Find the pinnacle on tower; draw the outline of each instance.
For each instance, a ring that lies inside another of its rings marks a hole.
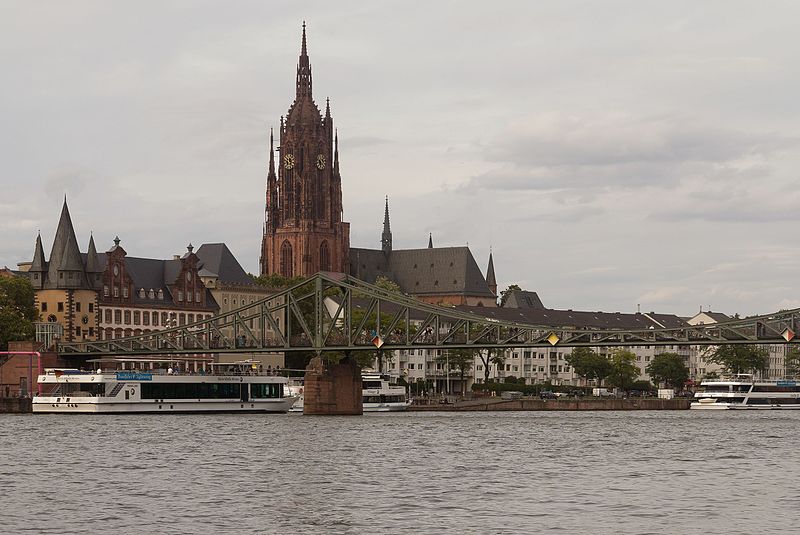
[[[382,245],[382,249],[384,253],[390,253],[392,249],[392,236],[390,228],[389,208],[388,203],[388,194],[385,201],[385,209],[382,238],[381,241]]]
[[[431,249],[433,248],[432,235],[432,233],[429,233],[429,237],[428,248]]]
[[[83,260],[81,256],[67,204],[66,195],[50,255],[48,274],[48,280],[55,287],[82,287],[85,279]]]
[[[311,96],[312,92],[312,80],[311,69],[308,55],[307,55],[306,32],[306,25],[304,20],[303,24],[302,35],[301,53],[299,59],[297,70],[296,91],[296,95],[298,98],[304,95]]]

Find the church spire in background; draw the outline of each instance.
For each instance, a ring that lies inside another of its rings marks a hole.
[[[429,237],[428,248],[431,249],[433,248],[432,235],[432,233],[429,233]]]
[[[388,194],[385,201],[385,212],[384,217],[382,239],[381,238],[382,248],[383,252],[387,254],[391,252],[392,248],[392,236],[390,228],[389,208],[388,203]]]
[[[497,295],[497,286],[494,266],[492,252],[490,247],[490,251],[488,264],[486,278],[486,282],[493,294]]]

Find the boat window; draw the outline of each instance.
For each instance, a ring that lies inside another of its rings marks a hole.
[[[155,383],[141,382],[141,399],[241,399],[241,383]]]
[[[283,384],[279,383],[258,383],[250,385],[250,398],[279,398],[283,397]]]
[[[381,381],[368,381],[366,380],[362,382],[362,389],[380,389],[381,387]]]

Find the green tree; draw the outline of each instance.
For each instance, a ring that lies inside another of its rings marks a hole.
[[[647,366],[645,370],[652,380],[658,383],[664,383],[670,387],[675,388],[683,387],[689,377],[689,370],[684,364],[683,358],[676,353],[665,352],[654,356],[650,363]]]
[[[0,350],[4,351],[8,350],[8,341],[29,340],[33,338],[35,333],[34,322],[38,320],[38,312],[34,304],[34,291],[29,279],[21,277],[0,277]]]
[[[459,372],[460,382],[463,395],[465,392],[466,386],[465,377],[466,373],[474,366],[475,358],[477,351],[473,349],[450,349],[442,352],[442,354],[436,357],[436,362],[448,365],[451,370],[455,370]]]
[[[636,355],[629,350],[619,349],[613,352],[610,357],[611,370],[608,376],[608,382],[610,385],[623,390],[628,390],[639,375],[639,369],[636,365]]]
[[[402,292],[401,287],[396,282],[389,278],[385,276],[378,276],[375,281],[374,285],[382,289],[395,293],[401,294]]]
[[[501,291],[500,296],[500,307],[504,307],[506,303],[510,294],[515,291],[522,291],[518,284],[510,284],[506,289]]]
[[[480,350],[477,354],[483,366],[484,374],[484,384],[489,384],[489,379],[491,365],[500,366],[505,363],[505,355],[503,349],[495,348],[493,349]]]
[[[610,375],[611,371],[611,362],[604,356],[597,353],[590,347],[575,347],[570,354],[565,357],[565,361],[574,369],[576,374],[585,379],[598,381],[598,385],[602,385],[602,381]]]
[[[768,353],[766,349],[748,344],[726,344],[715,347],[706,357],[706,361],[721,365],[730,373],[734,374],[763,372],[767,369],[768,363]]]
[[[255,284],[270,288],[286,288],[304,280],[304,277],[300,276],[292,277],[286,277],[274,272],[273,274],[256,276],[257,275],[249,274]]]
[[[785,372],[787,376],[795,376],[800,375],[800,348],[794,347],[787,347],[785,358]]]

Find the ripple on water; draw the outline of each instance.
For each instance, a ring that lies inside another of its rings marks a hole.
[[[621,413],[414,413],[366,416],[362,418],[236,415],[82,416],[0,416],[1,489],[0,524],[5,532],[57,533],[140,532],[167,533],[443,533],[674,533],[678,525],[682,532],[767,533],[794,517],[800,503],[794,488],[800,472],[795,461],[794,434],[800,415],[755,413],[711,414],[684,411]]]

